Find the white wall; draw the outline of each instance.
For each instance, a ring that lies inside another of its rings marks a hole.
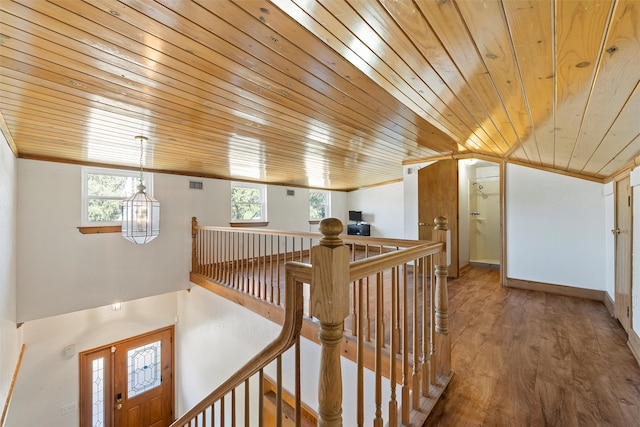
[[[310,232],[318,232],[318,225],[309,225],[309,189],[270,185],[267,188],[268,217],[269,229],[280,230]],[[330,216],[341,220],[345,226],[345,232],[346,234],[347,214],[347,192],[330,191]],[[294,196],[287,195],[287,190],[294,191]]]
[[[363,211],[363,218],[364,222],[371,224],[371,236],[390,238],[404,238],[404,190],[402,182],[398,182],[354,191],[348,193],[348,202],[349,210]]]
[[[25,351],[6,427],[33,427],[37,426],[58,427],[76,427],[79,423],[79,362],[78,353],[174,324],[177,304],[176,292],[162,295],[124,303],[121,310],[113,311],[111,306],[101,307],[27,322],[24,326]],[[75,345],[75,353],[70,357],[64,356],[64,348],[69,345]],[[76,404],[76,409],[65,415],[61,414],[61,407]]]
[[[633,217],[632,222],[633,230],[632,266],[631,309],[632,313],[631,326],[638,336],[640,336],[640,168],[636,168],[631,171],[630,182],[632,188],[633,210]],[[615,284],[612,286],[611,295],[615,296]],[[615,228],[612,225],[611,229]]]
[[[160,236],[147,245],[135,245],[122,238],[118,233],[82,235],[77,229],[81,221],[81,166],[38,161],[20,160],[18,167],[18,191],[18,320],[25,321],[110,304],[117,301],[125,301],[187,288],[190,265],[190,222],[192,216],[208,216],[190,204],[198,205],[185,177],[157,174],[154,178],[154,194],[161,204]],[[202,208],[206,193],[199,193]]]
[[[470,220],[469,193],[468,182],[470,178],[470,166],[466,160],[460,160],[458,163],[458,173],[459,177],[458,182],[459,187],[458,192],[459,198],[458,202],[459,216],[458,226],[459,240],[459,266],[461,267],[470,264]]]
[[[308,221],[309,203],[309,190],[301,188],[292,188],[281,186],[268,186],[267,193],[268,210],[267,215],[269,224],[269,228],[277,230],[305,231],[310,231],[310,226]],[[295,215],[296,212],[306,212],[307,216]],[[293,191],[293,195],[287,195],[287,190]]]
[[[605,290],[605,264],[606,254],[603,228],[605,221],[603,185],[588,181],[515,165],[508,165],[506,186],[507,262],[507,276],[511,278],[600,290]]]
[[[348,222],[348,193],[341,191],[331,191],[330,194],[331,201],[330,212],[331,217],[340,219],[344,226],[344,233],[346,233],[346,226]],[[318,232],[317,226],[313,226],[315,227],[310,227],[309,231],[314,232]]]
[[[612,302],[615,298],[615,239],[610,230],[615,229],[615,209],[614,186],[613,181],[603,185],[604,209],[605,222],[603,231],[605,242],[605,289]]]
[[[0,343],[3,343],[0,347],[0,405],[4,406],[18,358],[20,347],[22,343],[21,330],[16,328],[16,249],[17,241],[16,237],[17,205],[16,197],[17,161],[2,132],[0,132]]]
[[[160,235],[147,245],[133,245],[116,233],[83,235],[76,229],[81,223],[81,166],[21,159],[18,163],[18,196],[17,315],[18,321],[25,321],[169,292],[189,288],[191,242],[190,225],[192,216],[196,216],[201,225],[228,226],[230,217],[230,182],[216,179],[190,178],[203,182],[203,190],[190,190],[188,185],[189,177],[176,175],[154,174],[154,195],[161,203]],[[309,231],[308,189],[295,189],[296,196],[286,196],[286,187],[268,185],[267,195],[269,228],[286,230]],[[346,216],[346,192],[332,192],[333,215],[343,220]]]
[[[242,308],[236,304],[200,287],[194,286],[190,292],[184,291],[179,292],[177,300],[179,321],[176,328],[176,353],[177,389],[183,392],[178,394],[176,402],[178,414],[181,415],[197,403],[230,375],[241,367],[260,349],[275,338],[279,331],[279,326],[248,310]]]

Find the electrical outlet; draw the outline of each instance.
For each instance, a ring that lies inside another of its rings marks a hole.
[[[77,402],[74,402],[70,403],[61,407],[61,415],[63,416],[73,412],[77,409]]]

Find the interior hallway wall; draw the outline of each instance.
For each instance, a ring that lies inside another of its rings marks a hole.
[[[632,218],[633,229],[632,240],[632,274],[631,297],[631,330],[630,342],[640,364],[640,168],[636,167],[631,171],[630,181],[632,188],[633,209]],[[615,295],[615,289],[612,294]]]
[[[17,161],[2,132],[0,132],[0,344],[0,405],[4,407],[18,359],[20,348],[22,344],[22,329],[17,329],[16,301],[17,295],[16,273],[17,243],[16,225],[17,221]]]
[[[516,279],[605,291],[605,271],[606,245],[603,230],[605,223],[603,184],[570,177],[535,169],[509,164],[507,168],[506,195],[507,277]]]
[[[605,222],[603,232],[605,243],[605,290],[611,300],[614,301],[615,295],[615,236],[609,231],[615,228],[615,208],[614,185],[613,181],[603,185],[604,209]]]

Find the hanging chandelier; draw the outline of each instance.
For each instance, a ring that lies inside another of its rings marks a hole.
[[[138,192],[129,198],[124,200],[122,206],[122,236],[126,239],[136,244],[144,244],[149,242],[159,235],[159,214],[160,204],[157,200],[145,193],[145,187],[143,184],[143,144],[147,142],[147,138],[143,136],[136,136],[135,139],[140,141],[140,181],[138,187]]]

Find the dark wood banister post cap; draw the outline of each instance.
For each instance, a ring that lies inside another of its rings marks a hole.
[[[343,245],[343,241],[338,236],[343,230],[343,224],[339,219],[335,218],[325,218],[320,222],[319,227],[319,231],[324,236],[320,239],[319,244],[326,247],[337,247]]]

